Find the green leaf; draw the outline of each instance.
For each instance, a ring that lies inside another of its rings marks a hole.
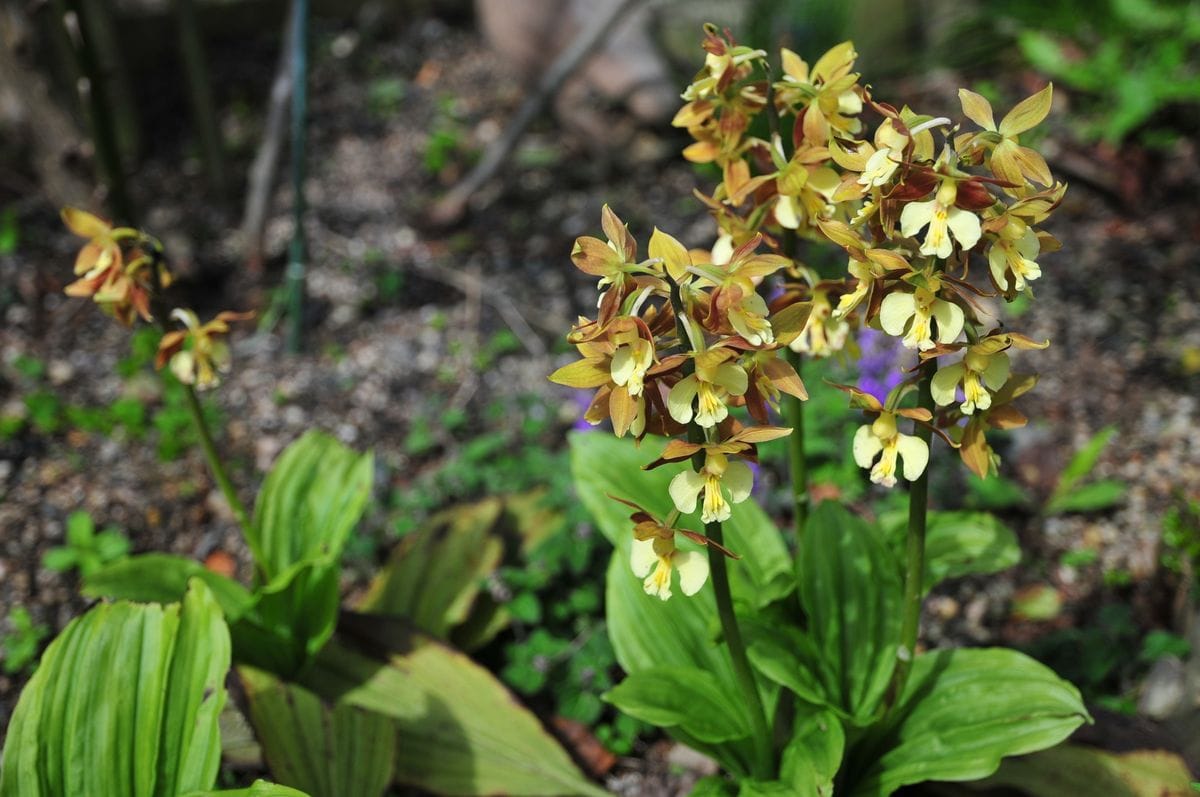
[[[339,559],[348,537],[361,516],[369,499],[374,470],[372,453],[358,454],[330,436],[316,431],[309,431],[285,450],[276,461],[267,476],[257,498],[253,525],[247,534],[247,541],[266,580],[270,581],[292,566],[309,559],[326,556]]]
[[[688,797],[734,797],[737,793],[735,785],[726,779],[716,776],[707,776],[697,781]]]
[[[1090,720],[1077,689],[1040,663],[1011,649],[947,649],[917,656],[902,698],[883,724],[873,729],[855,745],[843,771],[858,774],[845,793],[857,797],[885,797],[900,787],[929,780],[968,781],[986,777],[996,771],[1002,758],[1046,749],[1065,739],[1082,723]]]
[[[799,551],[797,563],[801,605],[809,619],[808,635],[792,634],[773,640],[770,635],[755,634],[750,650],[751,658],[767,676],[796,691],[802,699],[827,705],[858,726],[869,724],[875,719],[895,665],[899,638],[901,590],[897,568],[883,542],[882,534],[838,504],[824,501],[811,513]],[[799,668],[793,671],[779,669],[789,653]],[[785,640],[793,646],[790,652],[780,646]]]
[[[62,547],[55,547],[47,551],[43,556],[42,565],[45,569],[57,572],[65,572],[76,566],[79,561],[78,553],[74,548]]]
[[[629,675],[616,687],[604,695],[604,699],[631,716],[665,729],[678,727],[690,737],[709,743],[717,743],[747,737],[750,733],[750,725],[737,700],[710,673],[694,668],[664,667],[647,669]]]
[[[1052,504],[1066,495],[1086,476],[1095,468],[1104,449],[1117,431],[1115,426],[1110,425],[1100,430],[1074,455],[1061,474],[1050,500]]]
[[[357,616],[361,632],[390,640],[395,653],[381,657],[356,652],[335,640],[320,653],[300,683],[325,698],[386,715],[394,721],[398,737],[395,779],[433,792],[449,794],[519,794],[534,797],[554,795],[605,795],[582,775],[565,750],[546,732],[537,719],[490,673],[464,655],[421,634],[401,632],[401,624],[384,618]],[[352,629],[356,624],[351,617],[344,623]]]
[[[66,538],[68,545],[74,548],[83,548],[90,547],[94,534],[94,525],[92,519],[86,511],[79,510],[70,514],[67,521]]]
[[[1031,797],[1059,797],[1063,795],[1104,795],[1108,797],[1160,797],[1164,795],[1181,795],[1189,793],[1191,777],[1187,764],[1177,755],[1161,750],[1140,750],[1124,753],[1115,753],[1081,745],[1065,744],[1030,755],[1005,760],[994,775],[981,782],[980,786],[990,788],[1014,788]]]
[[[393,550],[386,565],[375,579],[359,610],[365,612],[407,617],[418,627],[439,639],[446,640],[451,630],[467,619],[479,594],[481,582],[500,564],[504,551],[502,540],[495,529],[504,505],[497,499],[490,499],[477,504],[451,509],[431,519],[427,525],[405,537]]]
[[[217,790],[189,792],[181,797],[311,797],[296,789],[258,779],[249,787],[241,789]]]
[[[290,567],[254,593],[253,601],[231,627],[235,660],[286,677],[292,677],[323,647],[333,634],[339,610],[338,567],[330,558],[305,561]]]
[[[247,589],[235,581],[206,569],[199,562],[176,555],[150,552],[106,565],[86,576],[81,591],[85,597],[131,600],[141,602],[171,603],[179,601],[185,593],[190,579],[198,578],[209,588],[229,623],[236,621],[253,602],[253,597]]]
[[[925,593],[944,580],[975,574],[995,573],[1016,565],[1021,558],[1019,543],[1013,531],[992,514],[984,512],[950,511],[929,513],[926,536],[924,589]],[[900,512],[881,518],[880,524],[885,530],[897,561],[902,561],[906,538],[907,520],[906,513]]]
[[[0,776],[0,796],[29,797],[84,794],[96,797],[174,797],[182,792],[212,788],[221,757],[217,717],[226,699],[224,680],[231,654],[228,633],[214,597],[201,581],[193,581],[181,605],[101,604],[71,623],[50,646],[21,696],[8,730]]]
[[[382,794],[391,781],[396,748],[396,733],[392,722],[385,716],[340,702],[331,707],[323,704],[320,698],[302,687],[282,682],[267,672],[243,666],[237,671],[247,696],[250,718],[272,775],[280,782],[303,790],[313,797],[340,797],[346,795],[369,797]]]
[[[799,713],[795,721],[792,738],[784,750],[781,768],[781,780],[793,787],[793,793],[826,797],[833,795],[833,779],[842,764],[845,747],[845,734],[840,720],[831,711],[817,711],[807,714]]]
[[[1051,500],[1046,507],[1046,514],[1060,514],[1074,512],[1093,512],[1108,509],[1120,503],[1127,489],[1127,485],[1121,481],[1110,479],[1104,479],[1078,488]]]
[[[130,549],[130,541],[122,532],[114,528],[108,528],[96,535],[94,539],[94,545],[96,553],[100,560],[105,563],[124,557]]]

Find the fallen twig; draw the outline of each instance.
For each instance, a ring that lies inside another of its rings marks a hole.
[[[534,91],[526,98],[501,135],[489,145],[483,157],[470,172],[433,206],[429,213],[429,221],[439,225],[451,225],[462,219],[472,196],[497,172],[514,148],[529,125],[546,104],[558,91],[564,83],[607,37],[624,15],[643,0],[621,0],[610,7],[606,13],[595,18],[592,25],[577,35],[575,39],[558,57],[546,72]]]

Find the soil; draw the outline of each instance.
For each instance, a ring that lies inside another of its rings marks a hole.
[[[380,499],[454,451],[456,439],[442,434],[432,451],[413,456],[403,443],[415,424],[456,407],[478,420],[489,402],[507,402],[508,416],[490,422],[503,429],[519,423],[520,396],[537,395],[569,427],[580,410],[576,399],[544,378],[572,357],[557,343],[576,314],[594,305],[593,285],[568,260],[574,237],[598,232],[601,205],[610,203],[644,244],[654,224],[697,247],[711,243],[712,223],[689,196],[704,179],[676,155],[685,143],[674,131],[621,128],[622,146],[604,151],[564,134],[548,119],[528,134],[502,179],[486,187],[463,226],[441,231],[422,223],[423,212],[466,166],[462,155],[494,139],[523,94],[516,76],[489,55],[475,34],[429,19],[410,23],[389,40],[360,41],[354,29],[319,29],[313,58],[307,230],[311,259],[304,353],[287,356],[281,327],[247,324],[233,336],[234,370],[209,398],[229,421],[222,438],[243,500],[249,505],[265,469],[282,447],[312,426],[325,429],[351,445],[376,449]],[[1026,548],[1025,565],[997,576],[956,582],[930,603],[925,625],[928,644],[1024,642],[1047,628],[1011,619],[1011,598],[1021,587],[1048,582],[1066,601],[1054,628],[1084,621],[1101,602],[1129,601],[1139,627],[1183,628],[1186,583],[1160,566],[1162,514],[1186,497],[1200,498],[1200,323],[1200,206],[1200,171],[1194,141],[1180,140],[1167,151],[1111,153],[1074,144],[1060,126],[1050,166],[1074,184],[1050,226],[1064,250],[1044,258],[1036,299],[1018,321],[1020,330],[1054,344],[1025,358],[1043,377],[1021,406],[1032,424],[1014,437],[1004,471],[1036,498],[1045,499],[1070,453],[1108,424],[1119,430],[1094,472],[1129,484],[1121,505],[1106,512],[1050,517],[1031,511],[1010,516]],[[197,558],[229,553],[245,576],[247,557],[228,508],[210,479],[198,450],[164,463],[151,443],[68,429],[44,436],[28,429],[0,444],[0,607],[24,606],[55,633],[86,607],[74,575],[47,571],[39,565],[47,550],[63,542],[65,518],[79,508],[127,533],[135,551],[165,550]],[[61,295],[78,242],[60,227],[56,210],[43,196],[6,187],[0,176],[0,201],[17,209],[22,241],[17,253],[0,256],[0,414],[21,414],[31,384],[14,366],[22,354],[46,364],[45,384],[65,405],[104,406],[131,392],[153,405],[159,400],[152,377],[124,380],[113,369],[128,352],[128,332],[86,303]],[[291,209],[286,180],[280,179],[268,228],[268,272],[258,280],[239,267],[231,214],[198,197],[204,186],[176,121],[155,140],[132,184],[146,227],[162,237],[182,278],[175,295],[207,316],[221,309],[266,308],[281,277]],[[269,42],[211,59],[215,86],[227,87],[221,101],[237,167],[249,164],[260,120],[235,100],[261,105],[276,58]],[[904,87],[912,102],[953,111],[958,107],[950,82],[937,77]],[[480,373],[474,357],[491,335],[509,328],[522,345]],[[425,163],[431,130],[452,130],[455,150],[439,170]],[[23,678],[0,675],[0,728],[6,726]],[[1094,549],[1096,564],[1072,567],[1060,563],[1063,551]],[[401,76],[402,97],[380,100],[378,77]],[[1120,178],[1111,182],[1063,165],[1081,158]],[[389,521],[382,503],[366,520],[382,531]],[[1129,574],[1125,585],[1104,577],[1116,570]]]

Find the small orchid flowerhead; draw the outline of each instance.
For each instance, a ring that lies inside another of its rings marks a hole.
[[[669,492],[676,507],[681,513],[689,514],[695,510],[699,497],[703,495],[701,518],[702,523],[723,522],[732,515],[732,505],[742,502],[750,496],[753,485],[753,475],[748,465],[740,460],[730,461],[727,455],[711,448],[705,450],[704,463],[699,472],[689,468],[676,475],[670,483]]]
[[[629,519],[634,522],[630,562],[631,568],[635,575],[643,580],[644,591],[665,601],[671,597],[672,571],[678,571],[681,591],[687,596],[695,595],[703,586],[709,575],[709,564],[704,554],[693,551],[680,551],[675,545],[675,537],[677,533],[702,546],[711,546],[727,557],[738,559],[738,556],[704,535],[675,526],[679,514],[677,510],[672,512],[664,523],[635,502],[609,494],[609,497],[634,509]]]
[[[1041,268],[1036,260],[1040,252],[1041,244],[1035,231],[1018,217],[1010,215],[1007,223],[1000,229],[988,251],[988,261],[992,278],[998,289],[1008,295],[1024,291],[1028,283],[1041,276]]]
[[[88,240],[77,255],[74,270],[79,279],[66,286],[64,293],[77,297],[89,297],[105,311],[127,327],[139,316],[147,321],[152,320],[150,298],[156,288],[165,288],[170,282],[170,276],[162,262],[160,244],[150,237],[130,228],[114,228],[111,224],[88,212],[74,208],[63,208],[62,220],[73,233]],[[130,247],[127,253],[123,245]]]
[[[748,376],[743,366],[736,362],[737,353],[730,348],[718,347],[699,352],[694,356],[695,371],[682,379],[671,388],[667,401],[668,410],[672,418],[679,423],[686,424],[694,418],[696,423],[704,428],[712,427],[724,420],[729,412],[726,402],[730,396],[744,396],[748,387]]]
[[[918,282],[911,292],[900,289],[894,290],[885,297],[880,306],[879,319],[882,329],[890,335],[901,337],[906,348],[924,350],[932,349],[938,344],[953,344],[963,330],[965,319],[963,311],[958,305],[939,297],[938,293],[942,284],[938,277],[932,276]]]
[[[964,250],[969,250],[979,241],[982,231],[980,218],[974,213],[955,206],[958,191],[956,182],[949,178],[943,179],[933,200],[907,203],[900,215],[901,233],[906,237],[914,237],[928,225],[928,231],[919,251],[922,255],[932,256],[945,260],[951,257],[955,241]]]
[[[156,368],[160,369],[168,363],[173,374],[184,384],[194,385],[199,391],[215,387],[220,383],[219,373],[227,373],[230,369],[232,360],[228,345],[216,336],[229,332],[229,323],[253,317],[253,313],[221,312],[213,320],[201,325],[197,316],[192,310],[176,309],[171,314],[171,318],[183,324],[185,328],[166,333],[160,342],[156,358]]]
[[[898,433],[895,412],[884,411],[872,423],[859,427],[853,439],[853,453],[856,464],[870,470],[871,481],[889,488],[895,486],[898,458],[902,464],[904,478],[912,482],[918,479],[924,471],[929,457],[928,443],[915,436]]]

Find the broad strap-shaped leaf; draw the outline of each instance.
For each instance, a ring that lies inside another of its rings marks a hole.
[[[841,765],[845,749],[845,736],[842,723],[833,712],[826,710],[816,710],[806,714],[801,708],[797,713],[793,728],[792,738],[783,752],[780,780],[791,786],[794,794],[813,795],[817,797],[831,797],[833,793],[833,780]]]
[[[255,781],[250,787],[239,789],[199,791],[190,792],[180,797],[312,797],[296,789],[259,779]]]
[[[363,629],[391,642],[391,655],[372,655],[354,650],[336,640],[324,648],[301,678],[301,684],[329,700],[385,715],[393,720],[398,737],[395,780],[441,794],[590,795],[606,794],[586,779],[563,748],[493,675],[464,655],[420,633],[403,633],[401,624],[386,618],[357,616]],[[343,624],[354,627],[353,617],[347,617]]]
[[[467,619],[484,578],[500,564],[504,551],[503,541],[494,529],[502,514],[503,501],[490,499],[473,505],[454,508],[438,515],[423,527],[405,537],[393,550],[387,563],[372,583],[370,590],[359,607],[360,611],[408,618],[419,628],[441,640],[447,640],[450,630]]]
[[[997,771],[1002,758],[1050,748],[1069,736],[1080,724],[1090,720],[1077,689],[1048,668],[1025,655],[1005,648],[943,650],[917,656],[902,698],[882,726],[873,729],[856,744],[844,769],[853,778],[846,793],[855,797],[884,797],[902,786],[931,780],[966,781],[985,777]]]
[[[816,656],[805,663],[825,689],[822,702],[859,726],[874,721],[894,669],[899,639],[901,588],[895,565],[880,533],[837,503],[823,502],[811,514],[797,556],[797,575],[801,604],[809,620],[810,649],[806,643],[796,651],[801,657]]]
[[[1005,760],[995,774],[980,783],[980,787],[1001,788],[1014,788],[1031,797],[1059,797],[1063,795],[1103,795],[1107,797],[1162,797],[1166,795],[1186,795],[1194,793],[1192,774],[1181,756],[1162,750],[1137,750],[1121,754],[1076,744],[1062,744],[1031,755]]]
[[[339,609],[338,566],[331,556],[303,561],[288,568],[254,593],[252,603],[231,626],[235,659],[286,677],[294,675],[332,637]]]
[[[955,511],[936,511],[929,513],[926,536],[924,590],[925,594],[944,580],[968,575],[994,573],[1016,565],[1020,560],[1020,548],[1016,537],[1010,528],[992,514],[985,512]],[[903,561],[907,520],[906,513],[898,512],[880,519],[898,564]]]
[[[630,675],[603,697],[626,714],[664,729],[679,728],[690,737],[708,743],[717,743],[744,738],[751,733],[748,719],[738,705],[738,698],[724,689],[712,674],[695,668],[664,667],[647,669]]]
[[[285,450],[272,466],[257,497],[253,524],[247,535],[247,540],[265,580],[270,581],[290,567],[309,559],[328,556],[338,561],[350,533],[363,513],[370,495],[373,476],[373,457],[372,453],[358,454],[329,435],[316,431],[309,431]]]
[[[86,597],[130,600],[141,602],[174,603],[181,600],[186,591],[189,578],[199,578],[211,590],[228,622],[234,622],[253,602],[253,597],[247,589],[233,580],[211,571],[192,559],[166,553],[146,553],[109,564],[85,577],[81,591]]]
[[[230,663],[229,635],[216,600],[200,580],[192,580],[181,605],[119,603],[99,605],[71,623],[48,648],[36,673],[23,691],[8,730],[0,776],[0,794],[4,797],[53,797],[78,794],[93,797],[174,797],[184,792],[212,788],[220,758],[218,716],[226,698],[224,679]]]
[[[346,795],[369,797],[382,794],[391,781],[396,749],[396,733],[392,721],[385,716],[343,703],[327,706],[316,695],[297,685],[284,683],[269,673],[249,667],[241,667],[238,672],[247,697],[250,718],[272,775],[281,783],[304,790],[312,797],[339,797]]]

